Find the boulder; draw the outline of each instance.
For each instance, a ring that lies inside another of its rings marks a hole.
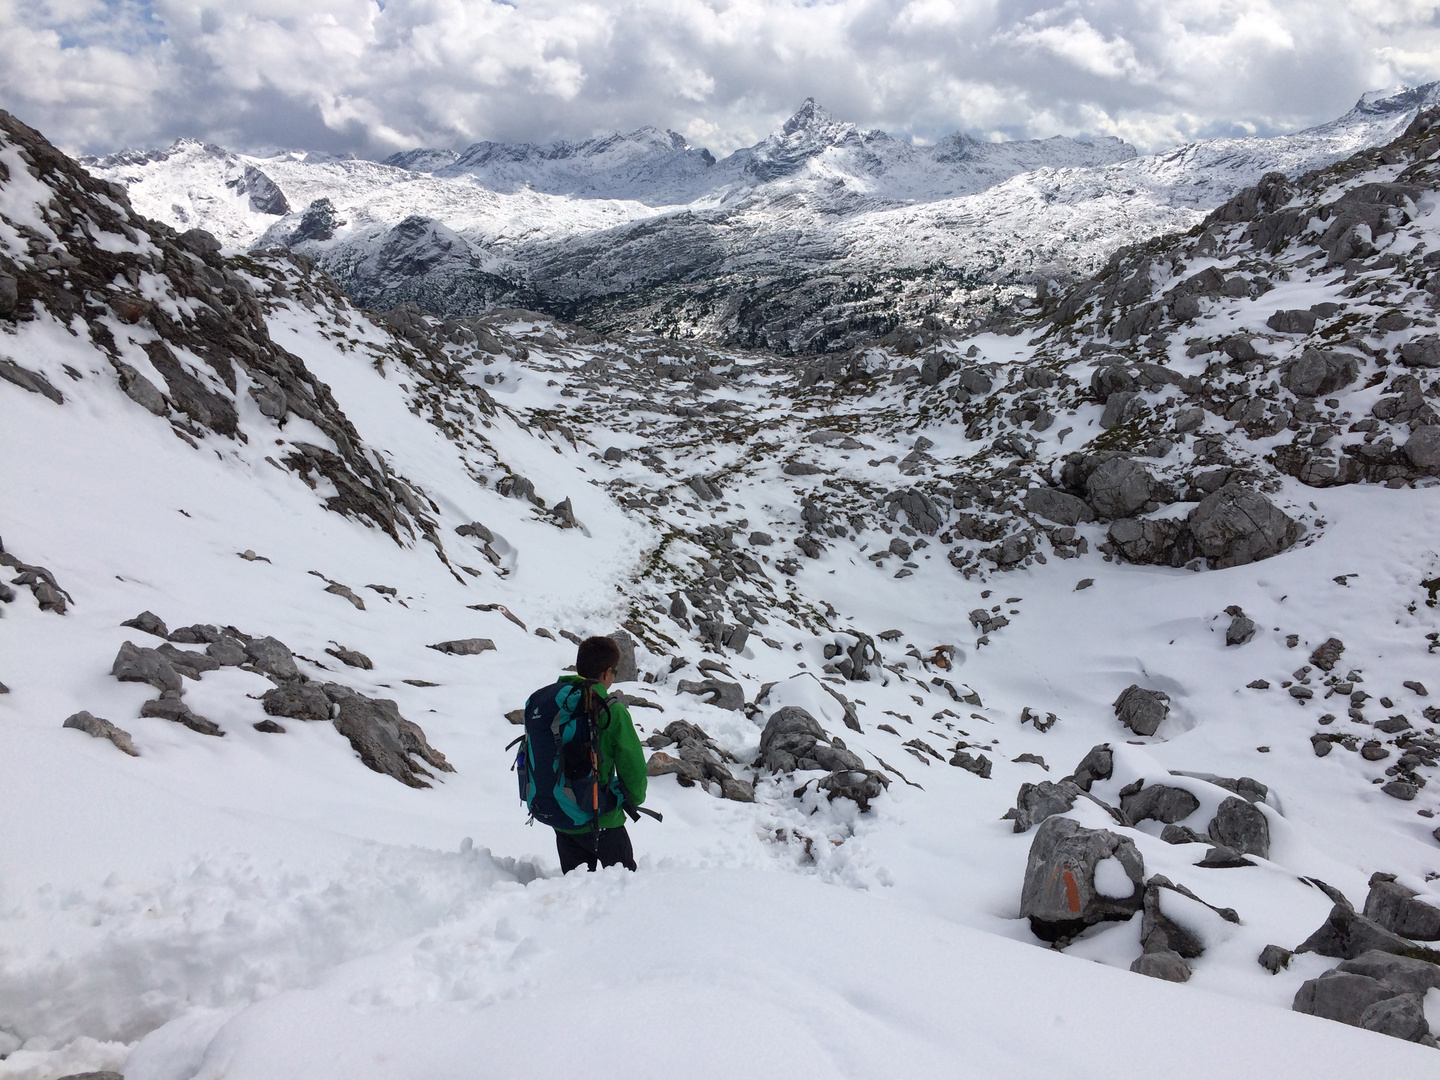
[[[80,730],[94,737],[107,739],[125,754],[138,758],[138,752],[135,748],[130,734],[104,718],[96,717],[88,711],[83,710],[68,717],[63,723],[62,727]]]
[[[1108,395],[1099,425],[1103,429],[1108,429],[1140,418],[1147,411],[1143,395],[1134,391],[1118,391]]]
[[[223,737],[226,733],[214,722],[192,711],[186,703],[177,696],[163,695],[159,698],[145,702],[141,708],[141,717],[159,718],[178,723],[198,733],[216,737]]]
[[[1154,478],[1142,463],[1126,457],[1117,457],[1102,463],[1090,475],[1086,482],[1086,499],[1099,518],[1108,519],[1128,518],[1144,508],[1155,497],[1156,489]]]
[[[620,629],[608,635],[620,650],[620,658],[616,666],[615,675],[615,683],[637,681],[640,677],[636,656],[636,641],[626,630]]]
[[[1131,972],[1176,983],[1187,982],[1192,972],[1189,965],[1179,953],[1169,949],[1143,952],[1129,967]]]
[[[1035,825],[1055,815],[1062,814],[1071,809],[1083,791],[1073,780],[1062,780],[1058,782],[1023,783],[1019,789],[1015,806],[1006,812],[1003,818],[1014,820],[1013,831],[1018,834],[1027,831]]]
[[[491,639],[477,638],[467,638],[450,640],[428,645],[428,648],[450,655],[477,655],[487,651],[495,651],[496,647]]]
[[[1282,365],[1280,383],[1298,397],[1311,398],[1329,396],[1354,382],[1359,374],[1359,359],[1352,354],[1319,349],[1306,349],[1301,357]]]
[[[1343,641],[1335,637],[1330,637],[1311,653],[1310,662],[1316,667],[1323,671],[1329,672],[1336,666],[1345,649]]]
[[[797,769],[817,769],[821,766],[811,753],[818,744],[829,742],[829,736],[809,712],[797,706],[786,706],[777,710],[769,718],[761,735],[757,763],[774,772],[791,772]]]
[[[1113,755],[1109,743],[1094,745],[1077,766],[1072,779],[1082,791],[1089,792],[1094,781],[1110,779],[1113,773]]]
[[[304,680],[294,661],[293,655],[286,645],[273,637],[266,636],[252,640],[245,645],[247,655],[255,669],[279,682],[298,682]]]
[[[1358,1025],[1363,1029],[1410,1041],[1420,1041],[1431,1034],[1425,1013],[1422,994],[1401,994],[1371,1005],[1361,1014]]]
[[[112,675],[120,681],[147,683],[159,690],[179,693],[182,688],[182,680],[180,675],[169,661],[154,649],[138,647],[126,640],[122,645],[112,665]]]
[[[1440,337],[1432,334],[1403,343],[1400,347],[1400,358],[1402,363],[1410,367],[1433,368],[1440,367]]]
[[[693,694],[700,697],[709,704],[728,711],[741,711],[745,705],[744,689],[740,684],[712,678],[708,678],[700,681],[682,680],[676,685],[679,692]]]
[[[1182,820],[1199,808],[1199,801],[1192,793],[1185,789],[1161,784],[1145,786],[1139,791],[1123,796],[1121,800],[1121,809],[1132,824],[1144,820],[1155,820],[1168,825]]]
[[[1344,960],[1336,967],[1336,971],[1363,975],[1377,980],[1399,993],[1425,993],[1431,989],[1440,989],[1440,965],[1419,959],[1397,955],[1382,951],[1367,951],[1354,958]]]
[[[1250,801],[1231,795],[1220,803],[1215,816],[1208,825],[1208,834],[1214,842],[1242,853],[1268,858],[1270,839],[1268,822],[1262,811]]]
[[[1252,640],[1256,632],[1256,624],[1249,618],[1242,613],[1234,616],[1226,631],[1226,646],[1241,646]]]
[[[1073,526],[1079,523],[1093,521],[1095,517],[1094,511],[1083,499],[1054,488],[1044,487],[1031,487],[1025,494],[1025,509],[1039,517],[1067,526]]]
[[[120,625],[162,638],[168,638],[169,632],[163,620],[147,609],[134,618],[124,621]]]
[[[1440,908],[1419,899],[1415,891],[1399,884],[1387,875],[1376,875],[1372,879],[1362,914],[1382,927],[1412,940],[1440,941]]]
[[[1186,519],[1198,553],[1204,555],[1213,569],[1243,565],[1275,555],[1293,545],[1304,533],[1304,527],[1290,518],[1264,495],[1235,484],[1228,484],[1201,501]]]
[[[365,765],[374,771],[390,776],[408,786],[419,788],[432,786],[424,779],[434,777],[420,762],[444,772],[454,772],[443,755],[429,745],[422,728],[402,717],[394,700],[371,698],[339,684],[325,683],[322,688],[329,701],[338,708],[333,723],[337,730],[346,737]]]
[[[845,798],[855,802],[861,812],[868,812],[871,801],[888,788],[889,779],[881,772],[869,770],[841,770],[829,774],[818,782],[817,787],[826,794],[828,800],[833,801],[838,798]]]
[[[1162,692],[1143,688],[1137,684],[1133,684],[1120,694],[1113,705],[1116,716],[1123,724],[1137,734],[1145,736],[1154,735],[1160,724],[1168,714],[1170,697]]]
[[[948,761],[950,765],[962,768],[984,779],[990,779],[993,765],[993,761],[983,754],[972,755],[962,750],[957,750]]]
[[[1336,903],[1325,922],[1295,949],[1297,953],[1314,952],[1320,955],[1352,960],[1372,951],[1376,951],[1414,959],[1434,964],[1440,961],[1440,953],[1416,944],[1388,930],[1344,904]]]
[[[1373,1005],[1396,996],[1396,992],[1379,981],[1359,974],[1330,971],[1315,979],[1305,981],[1297,992],[1292,1005],[1294,1011],[1317,1016],[1355,1026],[1359,1025],[1361,1016]]]
[[[1318,319],[1314,312],[1302,309],[1281,309],[1272,314],[1265,324],[1271,329],[1281,333],[1306,334],[1313,332]]]
[[[1440,476],[1440,426],[1432,425],[1422,425],[1414,428],[1404,445],[1403,452],[1414,468],[1421,473],[1432,476]]]
[[[268,715],[311,721],[330,720],[332,710],[330,699],[318,685],[311,683],[279,686],[268,691],[262,696],[262,707]]]
[[[248,658],[244,642],[237,638],[226,635],[216,642],[208,643],[205,650],[206,655],[214,660],[221,666],[238,666],[244,664]]]
[[[369,657],[362,653],[342,646],[334,648],[328,648],[324,651],[347,666],[365,670],[373,670],[373,663]]]
[[[918,488],[888,493],[883,500],[890,521],[897,520],[899,514],[903,513],[909,525],[924,535],[934,536],[945,522],[946,512],[933,500]]]
[[[1035,935],[1048,942],[1071,937],[1086,927],[1103,921],[1127,919],[1142,907],[1144,892],[1144,863],[1133,842],[1106,830],[1090,830],[1068,817],[1052,816],[1040,824],[1029,851],[1021,899],[1020,916],[1028,919]]]

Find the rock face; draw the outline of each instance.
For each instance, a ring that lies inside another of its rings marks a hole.
[[[1091,830],[1066,817],[1050,817],[1041,824],[1030,847],[1021,899],[1020,916],[1029,919],[1033,932],[1044,940],[1053,941],[1072,936],[1088,926],[1102,921],[1128,918],[1141,908],[1144,892],[1144,863],[1133,842],[1106,830]],[[1096,870],[1104,864],[1098,883]],[[1131,887],[1129,894],[1123,891],[1127,881]]]
[[[1114,702],[1115,714],[1122,723],[1137,734],[1147,736],[1154,735],[1160,724],[1168,714],[1170,697],[1162,692],[1143,688],[1133,683]]]

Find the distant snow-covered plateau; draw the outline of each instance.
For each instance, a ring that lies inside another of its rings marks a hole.
[[[80,164],[4,111],[0,118],[0,1080],[377,1080],[535,1076],[1052,1077],[1429,1077],[1440,1067],[1440,114],[1435,87],[1368,97],[1338,122],[1288,137],[1207,142],[1147,158],[1114,141],[912,145],[830,120],[811,102],[768,141],[719,161],[655,130],[573,145],[417,150],[380,164],[295,153],[250,157],[192,143]],[[511,769],[516,711],[598,632],[622,645],[617,685],[645,744],[652,819],[631,826],[640,869],[561,875],[549,829],[528,826]]]

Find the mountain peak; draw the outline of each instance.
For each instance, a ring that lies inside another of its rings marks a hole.
[[[798,110],[783,125],[782,132],[786,135],[827,125],[833,121],[830,115],[813,97],[807,97]]]

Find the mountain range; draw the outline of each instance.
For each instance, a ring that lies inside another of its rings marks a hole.
[[[983,142],[959,133],[924,147],[833,119],[812,99],[765,141],[718,160],[674,133],[649,128],[574,144],[475,144],[460,152],[419,148],[377,163],[300,152],[253,157],[186,140],[154,153],[127,151],[85,162],[96,174],[125,184],[138,209],[177,228],[204,227],[232,250],[283,245],[315,259],[360,303],[379,309],[410,300],[437,314],[475,314],[497,304],[532,308],[606,331],[635,326],[681,337],[794,353],[844,350],[931,315],[956,324],[981,316],[1046,280],[1068,281],[1097,269],[1113,247],[1196,225],[1205,214],[1272,170],[1297,175],[1394,137],[1422,107],[1440,100],[1440,83],[1367,96],[1336,121],[1294,135],[1209,140],[1142,157],[1116,138]]]

